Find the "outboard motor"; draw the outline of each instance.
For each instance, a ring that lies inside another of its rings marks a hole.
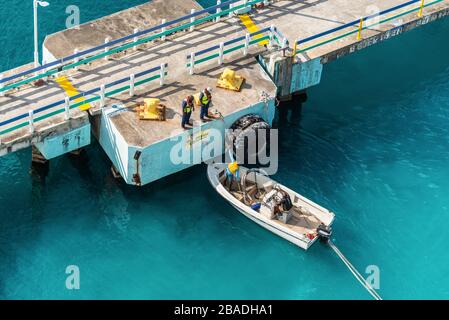
[[[317,231],[320,242],[324,243],[328,243],[332,234],[332,227],[329,226],[329,227],[323,224],[322,224],[318,226]]]

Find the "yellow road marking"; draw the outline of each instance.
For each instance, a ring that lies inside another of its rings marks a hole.
[[[252,33],[256,32],[260,30],[259,28],[249,16],[250,15],[244,14],[243,15],[239,15],[240,19],[249,32]],[[269,43],[269,41],[267,40],[264,40],[257,43],[261,46],[270,44]],[[261,34],[259,34],[255,36],[254,35],[254,39],[258,39],[263,37],[263,35]]]
[[[59,77],[55,80],[59,85],[66,93],[69,97],[75,96],[79,94],[78,90],[77,90],[66,76],[62,76],[60,77]],[[83,111],[87,110],[91,108],[90,104],[87,103],[80,106],[79,109]],[[74,100],[76,103],[85,101],[85,97],[81,97]]]

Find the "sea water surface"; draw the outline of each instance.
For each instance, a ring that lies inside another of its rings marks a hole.
[[[110,162],[96,143],[86,148],[87,157],[79,159],[64,156],[51,161],[50,172],[44,183],[29,175],[30,150],[25,150],[0,158],[0,298],[5,299],[192,299],[197,298],[280,299],[370,299],[368,295],[330,249],[320,244],[305,252],[254,224],[236,211],[213,191],[207,180],[205,166],[199,166],[142,188],[127,187],[110,177]],[[322,83],[308,91],[309,99],[300,118],[295,115],[280,123],[280,149],[279,170],[276,179],[335,212],[334,241],[362,274],[369,265],[380,269],[380,295],[388,299],[449,298],[449,231],[449,19],[423,27],[325,66]],[[0,69],[5,70],[32,60],[32,1],[11,0],[0,10]],[[116,1],[57,0],[40,12],[41,41],[45,35],[64,28],[66,6],[73,4],[80,6],[82,23],[145,2],[136,0]],[[80,290],[67,290],[65,270],[69,264],[80,267]],[[201,1],[205,6],[213,1]]]

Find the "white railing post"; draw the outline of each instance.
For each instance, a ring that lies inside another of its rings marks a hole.
[[[273,46],[274,36],[275,31],[275,27],[276,26],[272,25],[270,27],[269,41],[269,45],[272,46]]]
[[[0,83],[0,89],[3,89],[4,87],[4,83]],[[3,74],[0,74],[0,81],[3,80],[4,77]],[[3,92],[2,90],[0,93],[0,96],[4,96],[5,94],[4,90]]]
[[[228,15],[229,19],[230,18],[232,17],[234,12],[231,10]],[[229,9],[232,9],[234,6],[232,2],[229,6]]]
[[[195,17],[191,17],[190,19],[190,23],[194,23],[195,21]],[[194,31],[195,27],[196,26],[192,25],[190,27],[190,31]],[[195,9],[191,9],[191,14],[193,15],[195,13]]]
[[[224,42],[221,42],[220,44],[219,51],[218,64],[221,65],[223,64],[223,60],[224,48]]]
[[[43,68],[40,73],[41,73],[41,75],[45,73],[46,72],[46,68]],[[42,66],[46,65],[46,60],[43,60],[42,62]]]
[[[106,37],[104,43],[106,44],[110,42],[110,38],[108,37]],[[107,53],[109,51],[109,47],[106,46],[104,49],[104,53]],[[107,54],[104,58],[105,60],[109,60],[109,56]]]
[[[130,97],[133,97],[135,93],[135,89],[134,91],[135,85],[135,74],[131,74],[130,77],[130,89],[129,93]]]
[[[286,49],[287,47],[287,39],[285,36],[282,41],[282,48],[280,49]]]
[[[103,83],[100,87],[100,106],[102,109],[105,105],[105,86]]]
[[[69,97],[65,97],[65,114],[64,118],[65,120],[69,120],[70,118],[70,99]]]
[[[220,7],[216,9],[216,14],[220,14],[222,11],[222,10]],[[217,6],[221,5],[222,1],[221,3],[221,0],[217,0]],[[219,22],[220,20],[220,16],[217,16],[216,18],[216,22]]]
[[[74,60],[74,62],[75,64],[79,62],[79,57],[75,57]],[[74,52],[75,55],[79,53],[79,51],[77,47],[76,49],[75,47]],[[78,66],[77,66],[74,68],[76,72],[78,70]]]
[[[190,56],[190,75],[193,75],[194,74],[195,58],[195,52],[192,52]]]
[[[165,69],[166,71],[165,63],[162,63],[160,67],[160,86],[163,86],[165,83]]]
[[[139,28],[134,28],[133,33],[135,34],[139,32]],[[136,36],[133,38],[133,42],[136,43],[138,41],[138,37]],[[137,49],[137,45],[134,45],[133,48],[134,51],[138,50]]]
[[[33,134],[35,130],[34,125],[34,112],[33,110],[29,110],[29,131],[32,135]]]
[[[248,33],[247,32],[245,36],[244,51],[244,56],[247,56],[249,51],[249,46],[251,35]]]
[[[166,30],[166,27],[164,27],[166,26],[162,27],[161,31],[163,34]],[[163,35],[161,38],[162,41],[165,41],[166,37],[166,35]],[[162,19],[162,24],[165,24],[166,23],[166,19]]]

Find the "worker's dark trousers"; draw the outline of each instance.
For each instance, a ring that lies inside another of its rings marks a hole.
[[[203,105],[201,106],[200,115],[200,119],[204,119],[205,116],[208,116],[208,111],[210,104],[210,102],[205,105]]]
[[[187,113],[184,112],[182,116],[182,124],[181,122],[182,127],[185,127],[186,124],[189,124],[189,121],[191,116],[191,112]]]

